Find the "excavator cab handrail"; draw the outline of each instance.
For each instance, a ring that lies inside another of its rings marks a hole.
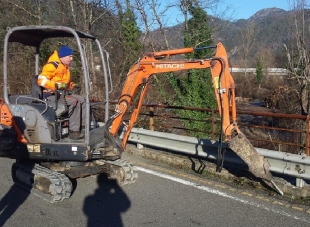
[[[47,102],[38,98],[31,97],[24,95],[26,96],[18,96],[15,101],[15,105],[18,105],[19,104],[18,101],[20,98],[23,98],[32,100],[45,104],[45,109],[39,114],[44,114],[47,110],[48,109],[48,105]]]
[[[105,50],[102,51],[105,53],[107,65],[107,69],[109,78],[109,82],[110,90],[109,88],[108,92],[111,93],[113,92],[113,88],[112,79],[110,67],[109,58],[109,53]]]

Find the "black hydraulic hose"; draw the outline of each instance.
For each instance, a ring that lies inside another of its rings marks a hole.
[[[219,94],[221,106],[220,105],[221,111],[221,127],[220,131],[219,140],[218,153],[216,170],[217,172],[221,172],[223,166],[224,160],[224,156],[226,151],[227,150],[222,148],[223,142],[223,122],[224,110],[222,102],[222,98],[221,91],[222,93],[221,82],[222,76],[225,70],[225,63],[222,58],[218,58],[216,57],[212,59],[215,60],[219,61],[222,66],[218,82]]]
[[[223,126],[222,128],[223,122],[223,115],[222,113],[221,120],[221,128],[219,138],[218,154],[217,161],[216,172],[219,172],[220,173],[222,169],[224,161],[224,156],[226,148],[225,150],[222,149],[223,139]],[[223,107],[222,110],[223,112]]]

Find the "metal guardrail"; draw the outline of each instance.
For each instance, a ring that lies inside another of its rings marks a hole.
[[[152,131],[140,128],[133,128],[129,137],[129,141],[134,143],[151,146],[155,148],[160,148],[166,150],[209,159],[217,159],[217,150],[219,143],[215,141],[184,136],[167,133]],[[304,180],[310,180],[310,157],[305,155],[299,155],[288,153],[264,149],[260,148],[256,148],[257,152],[267,158],[271,166],[270,171],[276,173],[285,175],[296,178],[296,186],[302,187],[304,184]],[[225,155],[225,162],[237,164],[246,165],[235,153],[228,149]],[[223,143],[223,147],[227,146]]]

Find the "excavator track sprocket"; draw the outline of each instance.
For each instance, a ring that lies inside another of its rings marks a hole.
[[[119,159],[114,161],[100,160],[96,160],[96,165],[99,170],[103,173],[107,174],[109,179],[115,179],[119,185],[124,186],[122,185],[127,185],[135,182],[138,177],[138,173],[137,169],[134,165],[127,161],[122,159]]]
[[[13,164],[12,169],[12,176],[14,183],[26,190],[48,202],[52,203],[62,201],[65,199],[70,198],[72,191],[72,184],[68,177],[65,175],[44,167],[38,164],[30,163],[17,163],[19,162]]]

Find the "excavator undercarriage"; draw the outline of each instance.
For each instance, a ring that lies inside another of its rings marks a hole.
[[[137,170],[135,166],[125,160],[119,159],[115,161],[108,161],[99,159],[91,162],[57,162],[59,163],[48,162],[36,163],[28,161],[18,161],[12,165],[12,176],[14,183],[20,186],[35,195],[47,201],[52,203],[64,200],[65,199],[70,198],[73,188],[72,187],[71,179],[84,177],[92,175],[105,174],[107,178],[116,180],[119,185],[127,185],[135,182],[138,176]]]
[[[38,164],[32,163],[23,163],[15,162],[12,167],[12,176],[14,183],[29,191],[33,194],[51,203],[61,201],[67,198],[70,198],[72,190],[72,184],[68,177],[65,175],[44,167]]]

